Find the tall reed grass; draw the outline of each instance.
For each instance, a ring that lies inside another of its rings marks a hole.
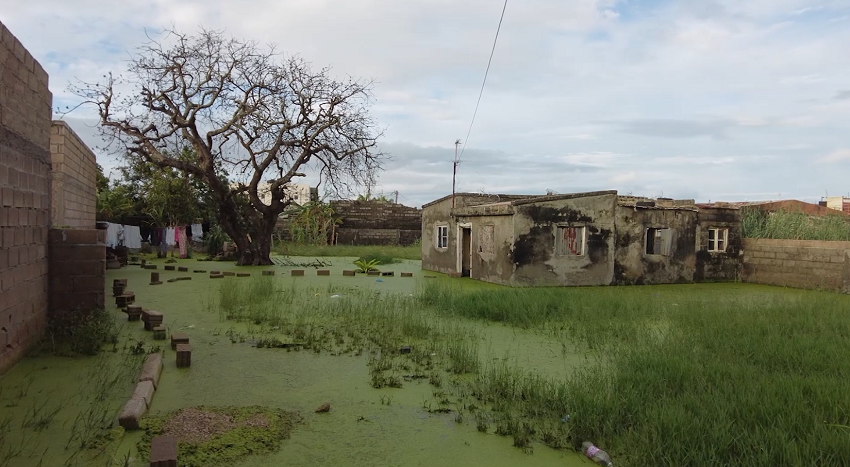
[[[342,257],[354,257],[358,258],[371,257],[417,260],[421,259],[421,247],[417,244],[409,246],[392,245],[376,246],[336,245],[310,245],[286,242],[277,244],[274,250],[277,254],[292,256],[323,257],[331,256]]]
[[[850,223],[847,216],[837,212],[833,215],[821,216],[811,216],[801,212],[794,212],[782,210],[768,213],[753,207],[747,207],[742,210],[742,235],[746,238],[793,239],[802,240],[850,241]]]

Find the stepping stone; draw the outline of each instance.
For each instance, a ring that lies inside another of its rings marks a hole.
[[[158,272],[154,274],[152,271],[150,281],[150,285],[159,285],[163,283],[160,281],[160,277]]]
[[[146,381],[150,381],[153,385],[157,389],[163,366],[161,353],[155,353],[147,356],[139,376],[139,382]]]
[[[330,276],[330,271],[325,269],[321,269],[316,271],[318,276]]]
[[[356,271],[352,270],[343,270],[343,276],[353,277],[356,276]]]
[[[179,281],[193,280],[192,279],[192,277],[190,276],[183,276],[175,278]]]
[[[131,399],[140,399],[144,401],[148,410],[152,402],[152,398],[154,394],[155,390],[152,381],[142,381],[137,384]]]
[[[187,333],[172,333],[171,338],[171,346],[172,350],[176,350],[177,346],[181,344],[189,344],[189,337]]]
[[[429,275],[424,275],[423,277],[427,279],[435,279],[436,277],[437,276]]]
[[[214,279],[222,278],[225,276],[222,274],[210,274],[209,278]]]
[[[153,328],[153,336],[154,340],[165,340],[166,338],[166,334],[167,328],[163,325],[159,325],[154,327]]]
[[[164,435],[153,438],[151,442],[150,463],[150,467],[177,467],[177,439],[173,436]]]
[[[141,305],[128,305],[125,310],[128,316],[128,321],[139,321],[142,315],[143,309]]]
[[[133,292],[129,292],[125,291],[122,295],[115,297],[115,303],[118,308],[126,308],[130,304],[135,303],[135,295]]]
[[[401,348],[400,346],[399,353],[402,354],[410,354],[412,349],[411,348],[410,346],[402,346]]]
[[[237,273],[237,277],[249,277],[252,275],[249,273]]]
[[[176,366],[179,368],[187,368],[191,366],[191,346],[188,344],[178,344],[176,347]]]
[[[394,272],[393,271],[390,271],[386,272],[381,272],[381,276],[394,276]]]
[[[304,276],[304,270],[291,270],[291,276]]]
[[[197,269],[192,271],[194,272],[192,273],[206,273],[206,271],[205,270],[201,270]]]
[[[158,311],[150,310],[143,310],[142,315],[142,321],[144,322],[144,326],[145,330],[152,331],[154,327],[163,324],[163,314]]]
[[[178,271],[181,272],[187,272],[189,271],[188,267],[178,267]]]
[[[222,274],[225,276],[232,277],[236,275],[236,273],[234,272],[228,271],[224,271]]]
[[[156,270],[158,267],[157,265],[153,264],[150,264],[142,266],[144,269],[152,270]]]
[[[164,268],[164,270],[170,271],[174,271],[175,270],[175,266],[173,265],[165,265]]]
[[[369,271],[366,273],[370,276],[379,276],[381,274],[380,271]]]
[[[212,270],[214,271],[210,271],[210,274],[221,274],[221,272],[219,271]]]
[[[124,406],[119,416],[119,425],[123,427],[126,430],[135,430],[139,429],[140,421],[141,419],[147,411],[147,406],[144,399],[133,399],[131,398]]]
[[[409,272],[401,272],[400,275],[402,277],[413,277],[413,273]]]
[[[171,283],[175,282],[179,280],[178,278],[170,278],[172,279],[168,279],[167,282]]]
[[[262,273],[263,276],[273,276],[275,275],[275,271],[273,270],[266,270],[262,271]]]

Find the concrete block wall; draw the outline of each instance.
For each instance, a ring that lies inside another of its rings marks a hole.
[[[96,204],[96,156],[64,121],[53,121],[50,133],[50,149],[52,165],[51,179],[52,191],[51,217],[53,226],[91,229],[95,228]]]
[[[0,22],[0,239],[0,357],[0,375],[12,366],[25,352],[30,345],[42,336],[46,324],[48,305],[48,274],[47,241],[49,220],[50,186],[50,153],[49,149],[52,96],[48,89],[48,74],[6,27]]]
[[[330,202],[335,212],[341,219],[341,223],[336,230],[337,236],[336,240],[337,244],[356,245],[411,245],[421,238],[421,209],[388,202],[339,200]]]
[[[336,233],[337,237],[336,240],[337,244],[344,245],[411,245],[421,238],[421,229],[413,230],[389,229],[355,229],[337,228]]]
[[[760,239],[744,239],[742,243],[744,260],[743,273],[743,282],[749,282],[803,288],[830,290],[837,292],[850,293],[850,242]]]
[[[84,229],[50,229],[48,238],[50,263],[49,274],[49,308],[51,317],[67,313],[84,314],[95,309],[103,309],[105,305],[106,230]]]

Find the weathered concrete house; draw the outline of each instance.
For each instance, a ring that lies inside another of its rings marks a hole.
[[[740,217],[737,208],[722,206],[697,207],[692,200],[679,201],[618,196],[616,190],[545,196],[459,194],[442,198],[422,207],[422,268],[511,286],[543,286],[671,283],[737,279],[740,268]]]

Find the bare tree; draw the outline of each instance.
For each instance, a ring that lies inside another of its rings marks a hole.
[[[82,83],[72,90],[86,102],[97,104],[103,136],[121,145],[129,157],[137,157],[163,168],[174,168],[208,185],[218,209],[218,222],[237,245],[240,265],[270,264],[271,235],[278,217],[291,202],[286,187],[309,169],[318,174],[327,191],[338,193],[351,192],[353,185],[371,184],[384,156],[375,145],[381,133],[368,111],[372,82],[333,79],[328,68],[312,71],[308,63],[297,57],[282,57],[273,48],[263,49],[253,43],[226,37],[222,31],[201,30],[196,36],[169,30],[161,40],[153,40],[141,46],[129,62],[127,80],[107,75],[104,83]],[[187,160],[173,156],[189,145],[195,157]],[[270,193],[270,201],[264,203],[260,195]],[[231,181],[241,175],[241,183]]]

